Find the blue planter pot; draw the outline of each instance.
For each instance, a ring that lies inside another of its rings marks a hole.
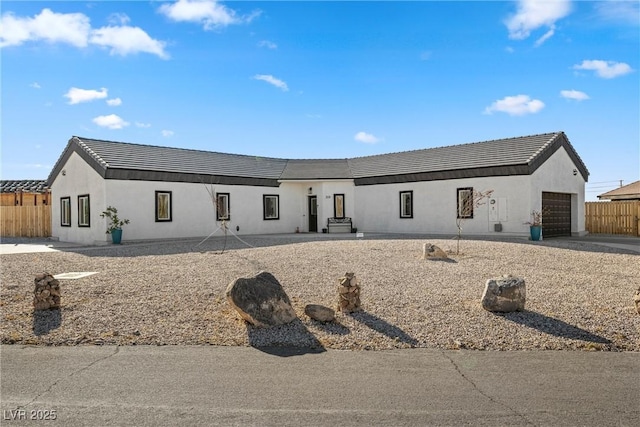
[[[111,235],[113,244],[119,244],[121,243],[122,235],[122,229],[115,229],[117,230],[112,230]]]
[[[539,241],[541,237],[542,230],[542,226],[530,226],[530,236],[532,241]]]

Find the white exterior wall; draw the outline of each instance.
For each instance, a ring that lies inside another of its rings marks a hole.
[[[107,184],[109,204],[117,207],[122,217],[130,219],[131,223],[124,227],[123,239],[139,240],[145,239],[203,237],[213,233],[221,224],[216,218],[215,210],[208,190],[218,193],[228,193],[230,220],[226,222],[230,230],[239,235],[248,234],[294,233],[297,227],[302,231],[303,217],[306,207],[306,194],[305,187],[298,185],[283,185],[276,187],[240,186],[163,182],[108,180]],[[172,221],[155,222],[155,195],[155,191],[171,191]],[[263,195],[279,195],[279,220],[264,220],[263,215]]]
[[[585,225],[585,181],[566,151],[562,147],[555,153],[533,173],[532,177],[531,198],[531,210],[536,210],[540,211],[542,207],[541,197],[543,192],[567,193],[571,195],[571,231],[573,235],[582,235],[586,234]],[[577,172],[574,176],[574,170]]]
[[[344,194],[345,216],[352,218],[354,227],[363,232],[456,234],[456,211],[457,189],[471,187],[476,191],[493,190],[492,197],[474,211],[474,217],[463,222],[463,235],[528,235],[528,221],[532,210],[540,210],[542,191],[568,193],[572,194],[572,234],[584,234],[584,180],[580,174],[573,175],[575,166],[564,149],[560,148],[532,175],[476,178],[363,186],[354,186],[353,180],[297,181],[283,181],[276,187],[214,185],[213,191],[230,194],[230,219],[227,226],[236,234],[259,234],[305,232],[309,231],[309,196],[317,196],[318,233],[327,226],[327,219],[334,216],[334,194]],[[221,224],[215,220],[215,211],[207,190],[213,187],[202,184],[167,182],[104,180],[74,152],[63,168],[66,172],[66,176],[58,175],[52,185],[52,235],[60,240],[88,244],[105,243],[111,239],[105,232],[108,221],[99,216],[109,205],[118,208],[120,218],[130,219],[131,223],[123,227],[123,240],[136,240],[202,237],[209,235]],[[172,191],[172,222],[155,222],[155,191]],[[77,227],[78,213],[77,196],[89,193],[91,214],[90,227]],[[263,220],[263,195],[279,195],[279,220]],[[400,218],[400,191],[413,191],[413,218]],[[61,227],[60,222],[60,197],[71,197],[71,227]],[[493,231],[496,223],[502,224],[502,232]]]
[[[52,237],[57,238],[61,241],[76,242],[86,244],[92,244],[107,240],[105,221],[99,214],[106,209],[105,200],[105,182],[99,174],[93,169],[76,153],[72,153],[68,160],[63,167],[65,175],[59,174],[51,185],[52,202]],[[78,227],[78,196],[89,194],[90,214],[90,227]],[[60,209],[60,199],[64,197],[70,197],[71,211],[71,227],[61,226]]]
[[[456,234],[457,198],[457,188],[473,187],[475,191],[493,190],[492,200],[484,200],[484,204],[474,209],[474,218],[465,219],[463,225],[463,234],[494,234],[494,224],[500,222],[503,228],[502,234],[524,234],[529,231],[523,224],[528,219],[530,176],[511,176],[509,177],[493,177],[378,185],[356,187],[356,216],[360,225],[358,230],[372,232]],[[413,218],[400,218],[400,191],[413,191]]]

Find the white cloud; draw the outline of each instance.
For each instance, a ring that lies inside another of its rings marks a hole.
[[[577,101],[581,101],[590,99],[590,97],[585,93],[580,91],[574,90],[562,90],[560,93],[562,97],[566,98],[567,99],[572,99]]]
[[[358,141],[359,142],[370,144],[374,144],[380,141],[381,140],[377,137],[371,134],[361,131],[354,135],[354,140]]]
[[[119,98],[112,98],[114,99],[109,99],[106,101],[107,105],[112,106],[118,106],[122,104],[122,100]]]
[[[62,14],[53,12],[49,9],[43,9],[39,14],[33,17],[17,17],[10,12],[3,14],[0,20],[0,47],[20,45],[28,41],[45,41],[49,43],[65,43],[80,48],[85,48],[91,44],[111,48],[111,54],[125,55],[141,52],[154,54],[164,59],[168,59],[168,54],[164,50],[166,43],[152,38],[144,31],[138,27],[122,26],[110,26],[92,30],[89,17],[81,13]],[[108,19],[112,22],[126,23],[130,20],[126,15],[114,14]]]
[[[289,89],[286,83],[283,81],[271,75],[255,75],[252,79],[264,81],[270,84],[279,88],[284,91],[288,91]]]
[[[609,1],[601,1],[594,4],[594,6],[599,16],[605,20],[636,26],[640,25],[640,3],[636,1],[618,1],[611,0]]]
[[[4,13],[0,19],[0,47],[20,45],[25,42],[30,41],[43,40],[50,43],[66,43],[78,47],[86,47],[90,28],[90,19],[85,15],[80,13],[60,14],[45,8],[37,15],[33,17],[16,17],[12,12]]]
[[[583,60],[584,61],[580,64],[573,65],[573,69],[580,70],[590,70],[595,72],[599,77],[609,79],[628,74],[634,70],[627,64],[618,62],[599,60]]]
[[[90,42],[93,44],[109,48],[111,48],[110,55],[119,55],[123,56],[140,52],[144,52],[156,55],[163,59],[168,59],[169,55],[164,50],[166,43],[152,38],[143,30],[139,27],[121,26],[110,26],[91,31]]]
[[[130,22],[130,18],[125,14],[121,13],[113,13],[107,19],[110,24],[115,25],[125,25],[129,23]]]
[[[162,130],[161,132],[163,137],[170,137],[174,135],[174,132],[170,130]]]
[[[151,127],[151,124],[138,122],[135,122],[136,127],[143,128],[147,128]]]
[[[63,96],[68,98],[71,105],[80,103],[94,101],[92,100],[105,98],[108,96],[106,88],[101,88],[101,91],[96,90],[88,89],[90,90],[73,87]]]
[[[543,27],[547,27],[553,30],[556,22],[566,16],[571,12],[571,4],[570,0],[519,0],[518,5],[517,12],[506,20],[505,23],[509,32],[509,38],[518,40],[522,40],[528,38],[533,30]],[[541,43],[552,36],[548,31]]]
[[[266,40],[260,40],[257,45],[260,47],[264,47],[270,49],[277,49],[278,45],[273,42]]]
[[[34,82],[29,85],[29,86],[35,89],[40,89],[41,87],[38,82]]]
[[[163,4],[158,10],[170,19],[177,22],[192,22],[202,24],[205,30],[209,30],[252,21],[261,12],[255,12],[246,16],[238,16],[236,11],[225,6],[214,0],[178,0],[177,2],[169,4]]]
[[[485,114],[491,114],[494,112],[503,112],[513,116],[518,116],[536,113],[543,109],[545,105],[542,101],[536,99],[532,99],[527,95],[518,95],[516,96],[508,96],[500,100],[495,101],[488,107],[484,111]]]
[[[553,36],[555,32],[555,26],[552,26],[546,33],[537,40],[536,41],[534,45],[537,47],[541,46],[544,42]]]
[[[95,117],[92,121],[97,125],[101,127],[105,127],[109,129],[121,129],[129,125],[129,123],[125,121],[120,117],[112,113],[111,115]]]

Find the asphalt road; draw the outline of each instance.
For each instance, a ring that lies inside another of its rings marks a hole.
[[[583,426],[596,425],[637,426],[640,419],[640,353],[622,353],[534,351],[520,352],[443,351],[431,349],[416,349],[372,352],[364,351],[330,351],[311,353],[240,347],[188,346],[131,346],[29,347],[5,345],[1,347],[1,425],[116,426],[348,426],[507,425]],[[56,420],[30,420],[48,417]]]

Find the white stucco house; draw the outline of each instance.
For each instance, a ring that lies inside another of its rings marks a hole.
[[[132,222],[124,228],[124,240],[137,240],[202,237],[211,234],[224,219],[228,227],[237,234],[257,234],[335,231],[352,231],[351,227],[363,232],[455,235],[460,203],[474,191],[493,190],[490,200],[466,214],[464,229],[465,235],[527,235],[531,210],[543,210],[543,233],[545,237],[585,234],[584,205],[588,171],[563,131],[459,145],[346,159],[280,159],[98,140],[75,136],[71,138],[48,178],[52,196],[52,236],[62,241],[95,244],[109,242],[105,220],[99,214],[109,206],[117,207],[120,216]],[[218,208],[214,208],[209,192],[214,193]],[[329,221],[337,222],[339,227],[328,227]]]

